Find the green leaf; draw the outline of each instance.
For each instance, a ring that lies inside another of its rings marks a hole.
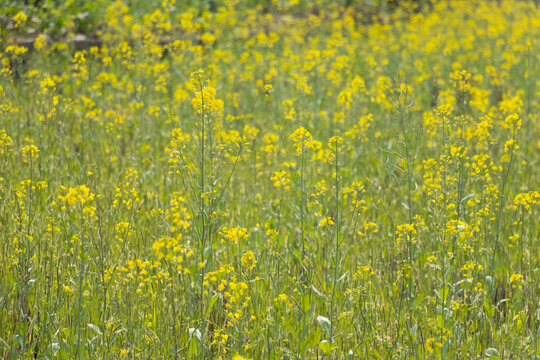
[[[493,348],[488,348],[485,353],[486,356],[490,357],[491,360],[494,356],[497,360],[498,359],[500,355],[497,349]]]
[[[322,298],[326,301],[328,301],[328,298],[322,293],[317,289],[316,289],[314,285],[311,285],[312,289],[318,296]]]
[[[187,354],[188,354],[188,358],[196,358],[198,354],[198,347],[197,342],[193,339],[192,338],[189,342]]]
[[[345,312],[341,314],[337,317],[337,321],[339,321],[339,320],[344,318],[347,317],[351,316],[354,313],[351,311],[347,311],[349,312]]]
[[[310,306],[310,298],[309,294],[304,294],[302,298],[302,309],[305,313],[306,312],[309,310]]]
[[[319,343],[319,348],[326,354],[330,354],[332,351],[332,345],[326,340],[324,340]]]
[[[331,325],[331,323],[329,319],[323,316],[319,315],[317,318],[317,320],[322,329],[328,334],[330,333]]]
[[[208,318],[214,306],[219,298],[219,293],[217,294],[215,294],[211,299],[207,307],[205,314],[205,318],[209,319]]]
[[[449,287],[445,285],[442,290],[441,296],[443,303],[446,303],[446,300],[448,296],[449,292]]]
[[[93,330],[96,334],[101,336],[102,335],[103,335],[98,326],[90,323],[88,323],[88,327]]]
[[[126,330],[122,327],[120,327],[116,329],[111,337],[110,342],[112,344],[116,338],[121,332],[125,331]]]
[[[372,355],[378,359],[378,360],[382,360],[383,359],[379,352],[374,348],[372,350]]]
[[[338,280],[337,278],[337,282],[339,282],[344,279],[345,279],[349,272],[347,270]]]
[[[444,321],[442,313],[438,313],[436,314],[438,327],[441,328],[443,327]]]

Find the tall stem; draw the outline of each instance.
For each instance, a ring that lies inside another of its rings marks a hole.
[[[512,163],[514,155],[515,143],[517,129],[517,125],[514,125],[513,129],[512,138],[513,143],[510,152],[510,156],[509,161],[502,178],[501,183],[501,192],[499,204],[496,221],[496,229],[495,242],[493,248],[490,266],[490,271],[492,280],[494,276],[494,266],[495,258],[498,252],[499,245],[500,231],[500,221],[505,199],[505,192],[507,181]],[[490,286],[490,290],[492,291],[494,287]]]
[[[302,260],[302,273],[303,271],[303,263],[305,256],[305,245],[304,232],[305,222],[304,218],[305,196],[304,192],[305,192],[304,176],[305,158],[304,152],[305,150],[303,147],[301,157],[301,170],[300,168],[301,174],[301,195],[300,193],[301,200],[300,207],[301,229],[301,238]]]
[[[338,264],[339,260],[339,227],[340,223],[339,212],[339,172],[338,174],[339,166],[339,153],[338,146],[336,143],[335,152],[334,177],[335,179],[335,209],[336,213],[335,232],[335,243],[334,266],[334,270],[332,291],[331,306],[329,342],[333,342],[334,318],[334,309],[335,295],[336,289]]]
[[[204,278],[205,274],[204,251],[206,233],[205,208],[204,202],[205,182],[205,135],[206,130],[205,115],[206,117],[205,108],[205,103],[203,86],[200,77],[199,79],[199,87],[201,95],[201,117],[200,146],[200,162],[199,166],[200,170],[200,178],[199,199],[200,203],[199,208],[200,224],[201,228],[200,233],[199,246],[201,267],[200,282],[200,319],[201,333],[203,340],[205,335],[204,316]],[[200,341],[201,349],[203,346],[202,341]]]

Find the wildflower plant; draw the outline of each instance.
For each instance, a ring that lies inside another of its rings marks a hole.
[[[283,0],[148,1],[103,0],[58,2],[53,10],[48,1],[13,2],[0,9],[0,257],[0,359],[316,359],[321,358],[428,359],[537,359],[540,353],[538,188],[540,184],[538,94],[540,14],[536,1],[313,1]]]

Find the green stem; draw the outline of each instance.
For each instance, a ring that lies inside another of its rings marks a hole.
[[[339,194],[339,172],[338,174],[339,166],[339,153],[338,146],[336,143],[335,154],[334,174],[335,180],[335,205],[336,209],[335,238],[334,270],[332,292],[331,304],[330,319],[330,325],[329,342],[333,342],[334,322],[334,309],[335,295],[336,289],[338,264],[339,260]]]
[[[200,146],[200,181],[199,196],[200,206],[199,211],[201,231],[200,230],[199,248],[201,265],[204,264],[204,249],[206,233],[206,225],[204,200],[205,178],[205,138],[206,134],[205,121],[205,110],[204,91],[201,80],[199,78],[199,87],[201,94],[201,117]],[[200,284],[200,318],[201,334],[204,340],[205,335],[204,316],[204,285],[205,267],[201,267]],[[200,341],[201,350],[203,346],[202,341]]]

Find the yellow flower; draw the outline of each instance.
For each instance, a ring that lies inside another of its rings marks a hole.
[[[24,146],[22,149],[22,155],[24,159],[24,163],[28,163],[33,160],[36,160],[39,156],[39,150],[35,145],[31,144],[30,145]]]
[[[343,138],[342,138],[339,136],[333,136],[333,137],[329,139],[328,144],[329,149],[336,151],[338,151],[338,152],[342,150],[344,146],[343,145]]]
[[[212,114],[216,118],[220,118],[223,114],[224,104],[222,100],[216,98],[216,90],[208,81],[206,85],[202,85],[202,80],[203,72],[200,71],[192,76],[193,86],[196,90],[195,91],[194,96],[191,101],[191,105],[197,112],[199,114],[205,113],[205,115]]]
[[[273,92],[273,88],[271,84],[265,84],[263,87],[264,94],[267,96]]]
[[[471,74],[465,70],[458,70],[456,71],[450,75],[450,77],[454,86],[460,90],[468,90],[470,87],[470,80]]]
[[[298,155],[302,154],[306,150],[304,149],[313,148],[314,143],[313,142],[313,138],[309,131],[307,131],[304,127],[300,127],[294,131],[289,137],[294,143],[295,150]]]
[[[282,188],[281,187],[285,190],[289,190],[289,185],[291,181],[289,177],[287,172],[285,170],[281,171],[278,171],[274,172],[271,178],[271,181],[273,181],[273,186],[278,188]]]
[[[399,243],[404,240],[408,242],[410,241],[414,244],[416,241],[414,237],[417,233],[416,229],[414,225],[415,224],[406,224],[408,223],[404,224],[398,225],[395,233],[396,237],[396,242]]]
[[[326,227],[327,225],[330,226],[334,225],[334,223],[331,217],[325,217],[319,222],[319,226],[322,228]]]
[[[524,284],[524,276],[518,273],[513,273],[510,278],[510,282],[512,286],[512,288],[516,288],[522,289],[522,285]]]
[[[288,301],[288,297],[284,294],[282,293],[277,296],[274,301],[276,305],[278,305],[282,303],[287,303]]]
[[[249,360],[249,359],[237,354],[238,355],[234,355],[232,359],[235,360]]]
[[[15,26],[13,27],[17,28],[19,27],[21,23],[23,23],[27,21],[27,16],[24,12],[20,11],[14,16],[13,20],[15,21]]]
[[[223,228],[219,234],[222,236],[222,242],[228,241],[233,243],[236,244],[240,241],[248,240],[248,236],[247,229],[242,227],[223,227]]]
[[[36,50],[40,50],[44,48],[47,44],[47,38],[43,35],[39,35],[36,39],[34,43],[34,47]]]
[[[7,54],[11,54],[14,58],[27,52],[28,50],[29,49],[23,46],[14,45],[10,45],[5,48],[5,53]]]
[[[5,154],[5,153],[10,151],[9,147],[10,147],[12,143],[12,139],[9,137],[4,129],[0,129],[0,154]]]
[[[521,125],[521,120],[518,114],[511,114],[506,117],[503,124],[506,129],[515,129],[516,131],[520,129]]]
[[[242,266],[246,267],[250,270],[251,270],[256,266],[257,262],[257,261],[255,258],[255,254],[251,251],[247,251],[242,255],[241,262],[242,262]]]

